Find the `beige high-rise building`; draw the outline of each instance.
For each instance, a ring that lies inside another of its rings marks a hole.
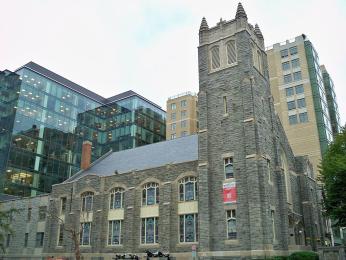
[[[271,90],[274,100],[275,109],[279,116],[295,155],[308,155],[313,165],[315,172],[318,172],[318,166],[323,155],[333,137],[328,109],[328,104],[321,70],[320,68],[318,55],[312,44],[304,34],[292,40],[288,40],[283,43],[278,43],[267,48],[267,52],[270,82]]]
[[[186,92],[175,96],[169,97],[167,101],[166,128],[166,139],[168,140],[197,133],[198,129],[198,105],[197,107],[198,98],[196,94],[191,92]]]

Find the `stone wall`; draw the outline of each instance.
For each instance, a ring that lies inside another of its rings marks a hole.
[[[72,206],[69,198],[67,202],[67,208],[69,209],[71,204],[71,211],[65,214],[66,222],[71,222],[78,226],[81,206],[80,194],[86,191],[94,191],[92,231],[91,242],[91,246],[81,248],[82,253],[110,253],[119,252],[124,253],[143,252],[147,249],[164,251],[165,252],[180,252],[191,251],[191,244],[180,244],[178,228],[179,224],[178,211],[178,200],[179,196],[178,187],[178,181],[185,176],[197,176],[197,161],[185,163],[168,165],[156,168],[140,171],[131,172],[107,177],[89,176],[83,177],[77,182],[55,185],[51,195],[51,210],[57,212],[59,208],[60,198],[63,197],[71,198],[71,190],[72,192]],[[140,242],[140,227],[141,219],[140,215],[142,190],[144,184],[150,182],[155,182],[159,183],[160,192],[159,213],[159,244],[154,245],[147,244],[143,246]],[[122,239],[123,243],[119,246],[111,246],[107,245],[108,233],[109,191],[115,187],[122,187],[125,189],[124,198],[124,214]],[[53,219],[48,221],[50,228],[47,234],[51,239],[45,246],[44,251],[48,253],[61,254],[73,251],[72,246],[72,242],[69,238],[64,241],[63,247],[57,247],[57,239],[58,227],[56,219]]]
[[[19,213],[14,213],[11,225],[13,232],[11,236],[10,242],[8,247],[6,246],[6,252],[0,255],[6,255],[16,259],[23,256],[39,256],[42,254],[43,248],[42,246],[36,245],[36,236],[37,232],[46,232],[46,219],[42,220],[39,219],[39,208],[48,206],[49,195],[36,196],[38,197],[18,199],[0,203],[1,210],[17,209]],[[26,232],[28,235],[27,246],[25,246],[25,236]],[[7,234],[5,234],[5,239],[4,244],[6,245],[7,241]],[[47,241],[47,236],[45,236],[45,241]],[[27,212],[31,210],[31,213]]]

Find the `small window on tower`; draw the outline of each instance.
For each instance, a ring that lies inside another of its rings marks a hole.
[[[220,59],[219,50],[219,46],[214,46],[211,50],[211,67],[212,69],[216,69],[220,67]]]
[[[236,210],[234,209],[232,210],[227,210],[227,239],[237,239],[237,235],[236,214]]]
[[[258,65],[259,67],[258,62],[257,53],[255,45],[252,43],[251,42],[252,56],[253,62],[253,66],[258,69]]]
[[[258,49],[257,53],[258,65],[258,70],[262,73],[263,73],[262,68],[262,55],[260,51]]]
[[[233,158],[231,157],[227,157],[229,158],[224,158],[224,167],[225,177],[226,179],[233,178],[234,178],[234,173],[233,162]]]
[[[228,111],[227,102],[227,97],[225,96],[223,96],[223,103],[224,111],[224,115],[227,115]]]

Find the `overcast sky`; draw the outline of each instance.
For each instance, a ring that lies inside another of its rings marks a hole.
[[[198,92],[197,48],[198,42],[198,31],[202,17],[206,16],[209,26],[214,26],[220,19],[229,20],[234,18],[238,1],[230,0],[219,1],[185,0],[130,0],[126,1],[114,0],[91,1],[85,0],[0,0],[1,11],[0,20],[0,70],[8,69],[14,70],[28,62],[33,61],[103,96],[108,97],[130,89],[135,91],[158,104],[165,109],[165,104],[167,97],[186,91]],[[346,4],[346,0],[244,0],[242,2],[251,24],[258,23],[264,36],[266,46],[292,38],[303,33],[311,40],[319,55],[320,63],[325,65],[334,80],[342,123],[346,122]]]

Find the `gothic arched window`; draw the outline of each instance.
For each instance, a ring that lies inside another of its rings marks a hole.
[[[197,200],[198,193],[197,178],[192,176],[187,177],[183,178],[179,181],[179,200],[182,201],[186,201]]]
[[[93,199],[94,193],[89,191],[87,192],[85,192],[82,194],[81,195],[82,200],[81,211],[92,211],[93,201]]]
[[[112,189],[110,193],[110,209],[116,209],[123,208],[124,204],[124,189],[119,187]]]
[[[150,182],[152,183],[148,183],[143,186],[142,195],[142,205],[151,205],[158,204],[159,202],[159,187],[158,183]]]

